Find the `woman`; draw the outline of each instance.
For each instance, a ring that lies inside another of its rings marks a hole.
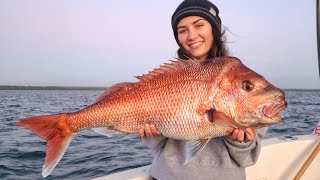
[[[152,124],[147,126],[139,131],[139,136],[148,138],[141,138],[142,142],[150,148],[155,150],[156,152],[151,168],[150,173],[155,179],[182,179],[186,180],[203,179],[245,179],[245,167],[252,165],[256,162],[261,147],[260,144],[261,139],[266,129],[262,129],[255,131],[255,129],[247,128],[247,133],[239,129],[234,129],[232,133],[226,137],[220,137],[211,139],[207,145],[196,158],[185,165],[182,163],[186,149],[186,141],[174,140],[161,136],[159,131]],[[226,56],[228,54],[223,41],[223,32],[221,32],[221,21],[218,8],[213,4],[206,0],[184,0],[177,8],[172,17],[172,26],[175,38],[179,46],[178,53],[179,58],[186,59],[189,57],[195,58],[200,61],[205,61],[211,58],[222,56]]]

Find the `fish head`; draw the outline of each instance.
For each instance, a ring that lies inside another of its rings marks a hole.
[[[287,106],[287,104],[284,91],[276,87],[267,81],[264,77],[245,66],[239,59],[235,58],[226,59],[229,61],[224,64],[225,74],[218,85],[220,90],[220,92],[216,99],[214,105],[216,109],[223,112],[234,119],[238,123],[243,126],[258,127],[262,127],[283,122],[284,117],[281,113]]]

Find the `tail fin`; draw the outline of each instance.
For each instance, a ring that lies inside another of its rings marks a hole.
[[[52,171],[58,163],[62,157],[71,141],[76,134],[70,131],[70,129],[65,122],[65,119],[69,116],[66,114],[57,114],[55,115],[38,116],[22,119],[16,124],[29,129],[39,136],[41,138],[47,141],[46,152],[46,156],[42,171],[42,175],[45,179]]]

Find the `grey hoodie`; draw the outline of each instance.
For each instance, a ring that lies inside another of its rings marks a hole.
[[[155,150],[155,156],[152,163],[150,171],[151,176],[159,180],[175,180],[179,179],[184,180],[242,180],[246,179],[245,174],[245,167],[253,165],[256,161],[260,152],[261,147],[260,143],[263,136],[266,132],[267,128],[257,129],[257,135],[253,141],[246,143],[240,143],[236,141],[233,141],[227,137],[221,137],[213,138],[208,142],[207,146],[203,149],[199,155],[185,165],[184,164],[186,149],[186,141],[170,139],[163,136],[157,136],[153,138],[142,138],[141,140],[143,144],[150,148]]]

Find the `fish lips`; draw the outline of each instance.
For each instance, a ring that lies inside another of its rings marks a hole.
[[[284,119],[284,114],[283,116],[280,112],[285,109],[286,109],[287,105],[287,102],[285,101],[277,101],[275,102],[267,103],[261,106],[260,110],[261,114],[266,117],[273,120],[273,121],[280,122]],[[275,123],[271,121],[270,124],[271,124]]]

